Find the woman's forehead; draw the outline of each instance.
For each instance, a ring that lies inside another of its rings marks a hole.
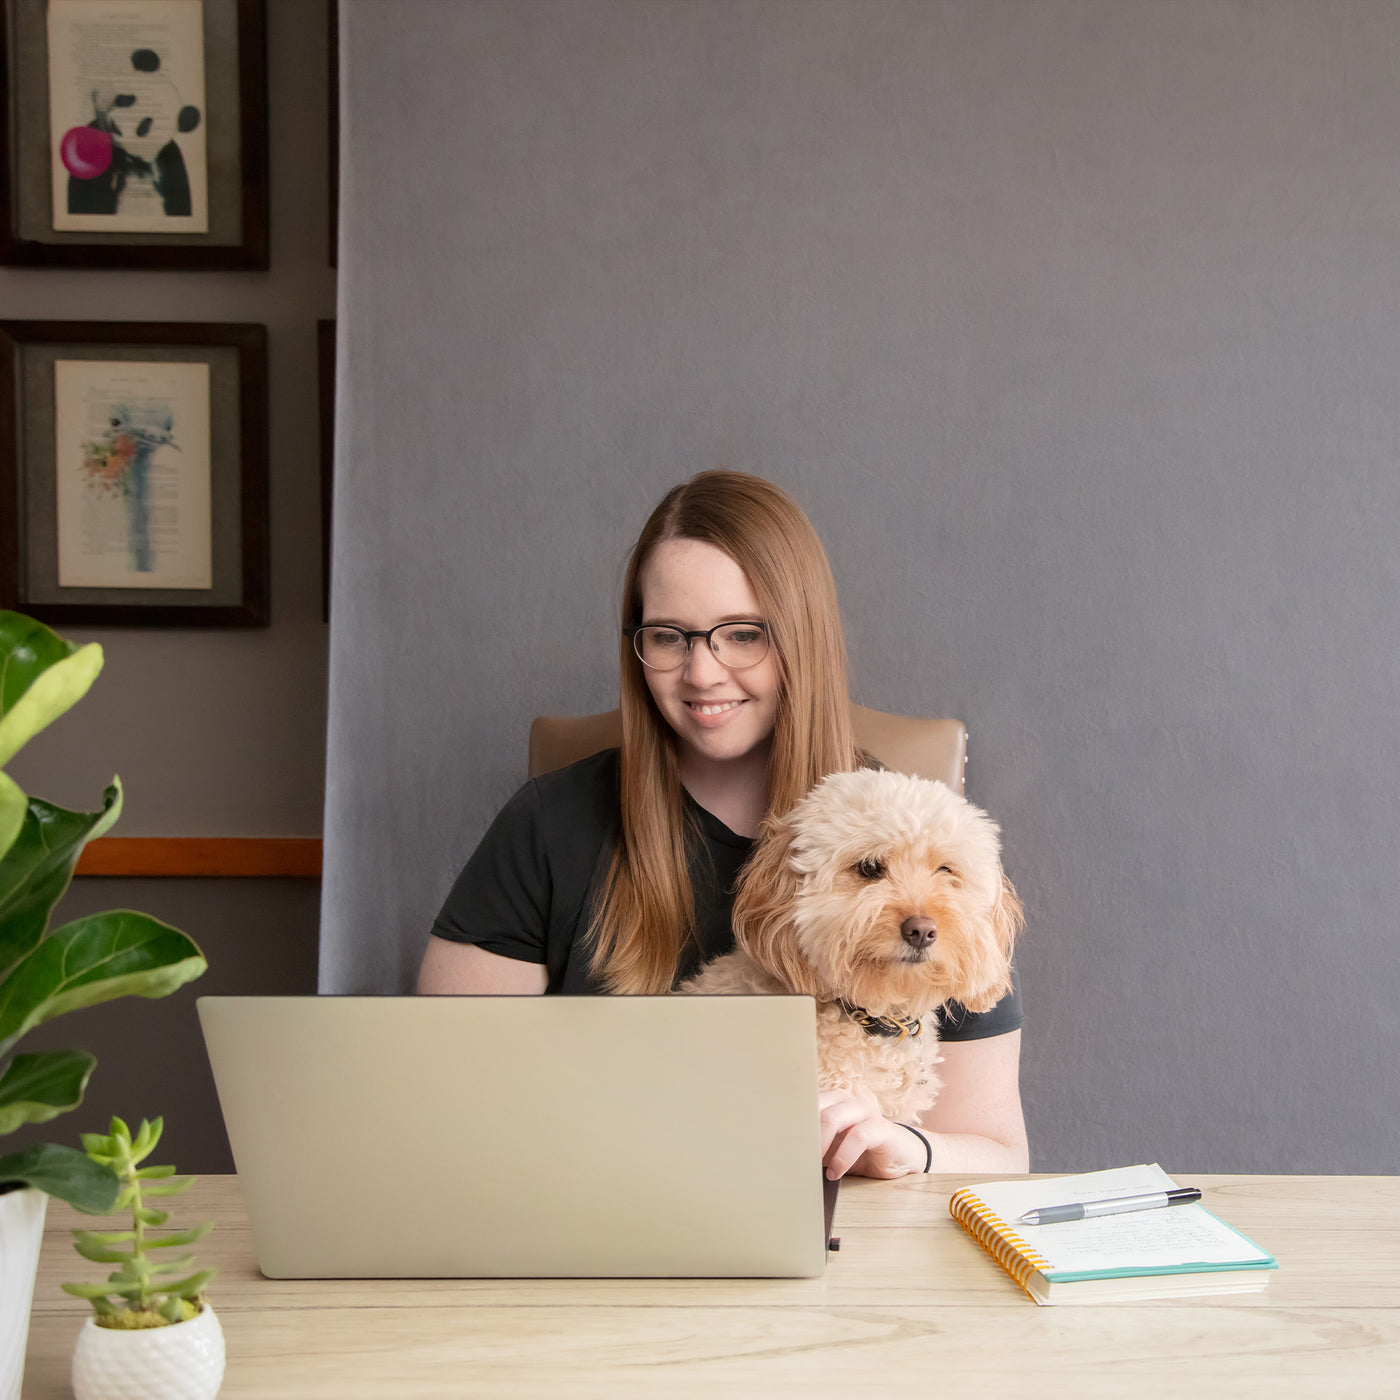
[[[731,556],[708,542],[690,539],[673,539],[660,542],[648,554],[637,577],[644,617],[705,626],[729,618],[755,618],[760,616],[758,599],[744,570]]]

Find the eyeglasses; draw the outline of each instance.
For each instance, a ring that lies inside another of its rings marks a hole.
[[[677,669],[687,662],[693,640],[703,637],[715,658],[729,670],[746,670],[758,664],[769,654],[769,638],[765,623],[754,621],[722,623],[710,629],[689,631],[666,625],[628,625],[623,630],[632,642],[636,654],[643,664],[655,670],[668,671]]]

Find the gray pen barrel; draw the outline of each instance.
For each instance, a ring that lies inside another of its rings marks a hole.
[[[1107,1215],[1155,1208],[1172,1204],[1166,1192],[1153,1192],[1101,1201],[1085,1203],[1081,1208],[1081,1215],[1064,1217],[1068,1219],[1083,1218],[1091,1218]]]
[[[1085,1203],[1071,1203],[1032,1210],[1017,1219],[1018,1224],[1042,1225],[1075,1221],[1114,1214],[1148,1210],[1174,1205],[1195,1203],[1201,1199],[1201,1191],[1196,1188],[1174,1188],[1167,1191],[1146,1193]]]

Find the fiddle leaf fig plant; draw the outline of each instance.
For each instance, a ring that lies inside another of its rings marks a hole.
[[[0,1136],[28,1123],[44,1123],[78,1106],[96,1061],[92,1053],[76,1048],[12,1054],[21,1039],[33,1028],[60,1015],[122,996],[163,997],[206,970],[205,958],[188,935],[148,915],[125,910],[88,915],[50,931],[50,913],[67,888],[84,845],[110,829],[121,813],[122,788],[114,777],[97,812],[73,812],[27,795],[2,768],[27,741],[74,705],[86,693],[104,665],[101,646],[78,646],[22,614],[0,610]],[[90,1214],[110,1211],[121,1187],[112,1169],[73,1147],[43,1143],[0,1157],[0,1193],[32,1185]]]
[[[180,1194],[193,1184],[195,1177],[174,1178],[174,1166],[138,1166],[153,1151],[161,1135],[164,1120],[142,1121],[134,1139],[124,1120],[113,1117],[110,1134],[84,1134],[82,1140],[89,1159],[115,1173],[121,1187],[114,1209],[131,1211],[132,1229],[108,1232],[73,1229],[76,1252],[94,1262],[120,1264],[104,1284],[63,1283],[64,1291],[92,1302],[99,1326],[129,1330],[163,1326],[191,1319],[200,1311],[203,1289],[216,1272],[212,1268],[176,1278],[194,1259],[188,1254],[162,1261],[153,1252],[178,1248],[197,1242],[213,1228],[212,1222],[154,1237],[146,1232],[166,1224],[168,1212],[149,1206],[148,1200]]]

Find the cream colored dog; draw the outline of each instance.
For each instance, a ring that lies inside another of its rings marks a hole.
[[[916,1119],[938,1094],[938,1008],[951,998],[973,1012],[990,1009],[1010,988],[1010,954],[1023,920],[1018,897],[1001,870],[999,828],[985,814],[941,783],[888,771],[862,770],[829,775],[782,818],[768,818],[739,885],[733,916],[737,950],[708,964],[680,989],[686,994],[799,993],[817,999],[819,1087],[845,1089],[875,1101],[886,1118]]]

